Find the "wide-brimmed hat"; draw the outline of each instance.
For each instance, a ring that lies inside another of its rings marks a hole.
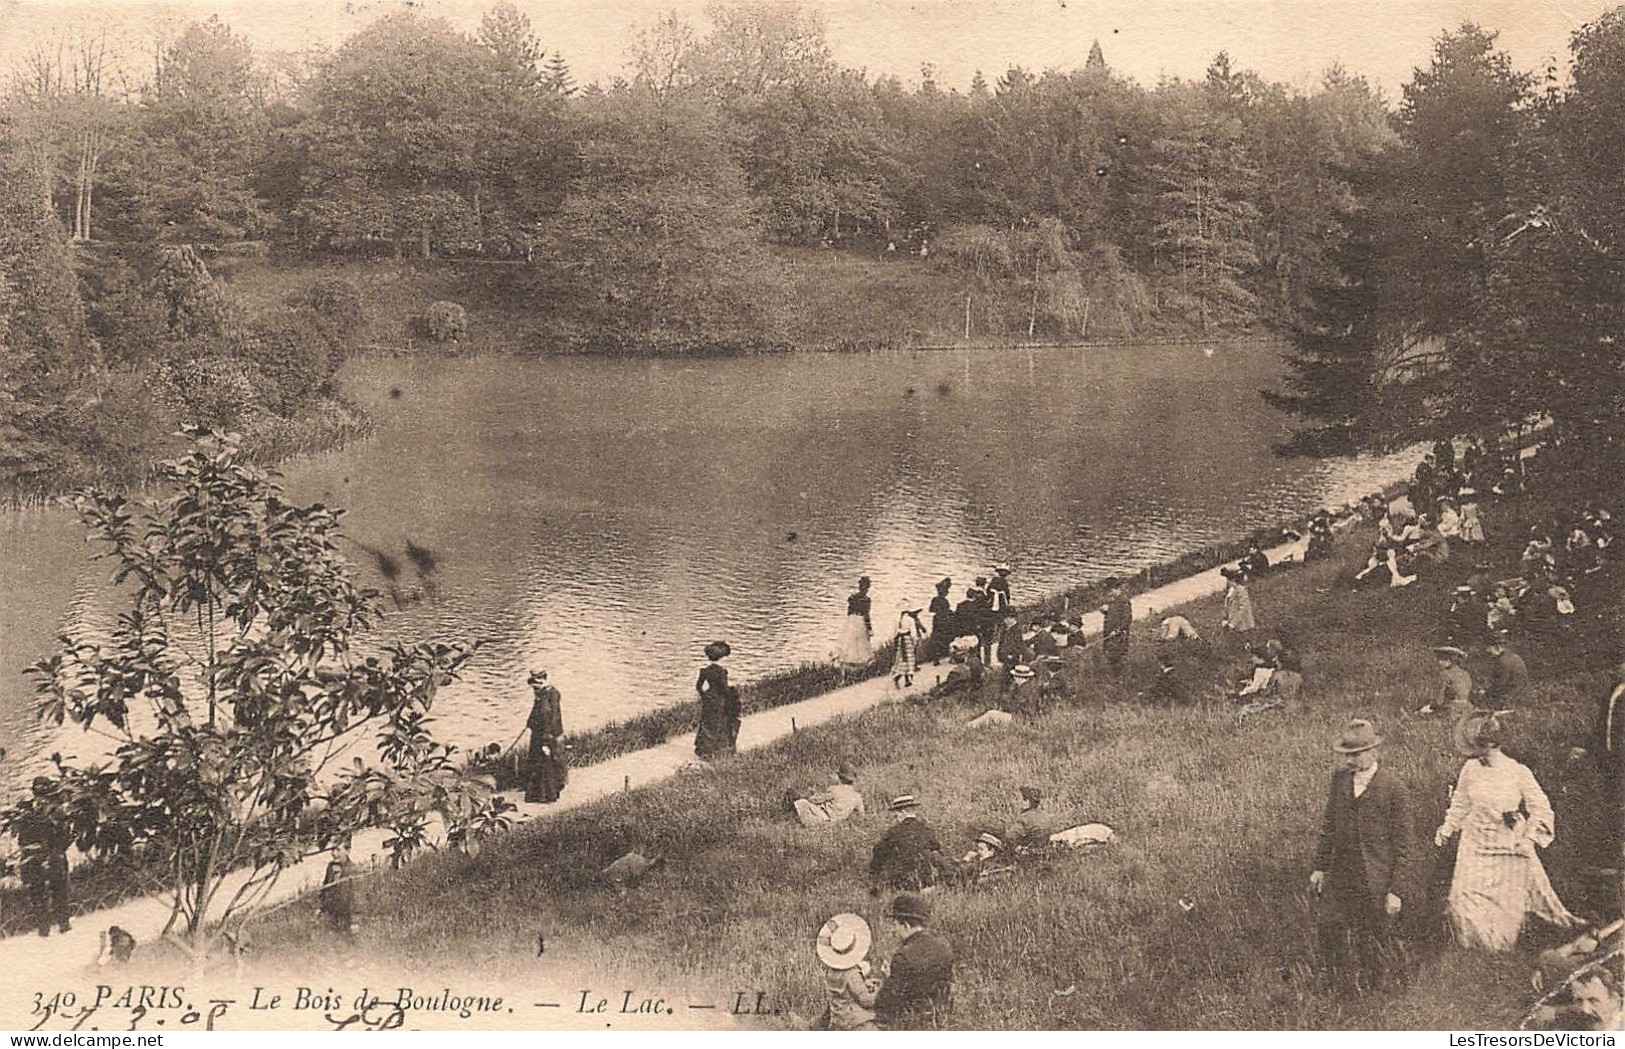
[[[1028,680],[1036,676],[1035,671],[1029,666],[1025,664],[1017,664],[1010,671],[1011,677],[1017,680]]]
[[[41,797],[53,797],[60,793],[60,785],[58,781],[45,776],[40,776],[33,779],[31,786],[34,794]]]
[[[1452,740],[1459,755],[1466,757],[1476,756],[1483,745],[1500,745],[1502,727],[1501,716],[1507,712],[1482,709],[1474,709],[1458,720],[1453,729]]]
[[[977,844],[984,844],[995,850],[1004,848],[1004,841],[996,835],[990,832],[981,832],[976,839]]]
[[[1438,655],[1447,656],[1460,660],[1467,658],[1467,653],[1459,647],[1446,645],[1447,646],[1435,646],[1432,651]]]
[[[888,805],[889,809],[893,811],[903,811],[918,808],[919,803],[913,794],[901,794],[893,798]]]
[[[1383,738],[1377,734],[1371,722],[1364,719],[1355,718],[1350,720],[1339,737],[1333,742],[1332,749],[1341,754],[1357,753],[1375,748],[1383,742]]]
[[[930,900],[916,893],[901,893],[892,900],[886,911],[888,917],[896,919],[910,919],[922,923],[928,921],[931,916],[932,908]]]
[[[725,641],[715,641],[706,645],[704,649],[704,655],[709,660],[717,660],[726,657],[731,654],[731,646]]]
[[[821,927],[817,935],[816,950],[819,960],[831,969],[840,970],[850,969],[866,957],[872,943],[872,933],[867,921],[859,915],[848,913],[834,915]]]
[[[1031,802],[1037,802],[1041,801],[1043,796],[1042,792],[1039,788],[1031,786],[1020,786],[1019,793],[1023,800]]]

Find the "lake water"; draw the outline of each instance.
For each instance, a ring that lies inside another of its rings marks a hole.
[[[728,638],[736,679],[828,656],[856,577],[872,576],[876,631],[889,630],[898,597],[922,607],[936,578],[953,576],[956,592],[999,559],[1011,561],[1017,601],[1142,566],[1371,489],[1408,467],[1408,459],[1307,462],[1272,455],[1288,423],[1257,396],[1282,369],[1275,345],[1242,345],[788,356],[672,362],[589,359],[366,360],[348,365],[342,381],[378,422],[375,439],[287,467],[291,495],[348,508],[347,529],[363,579],[383,588],[372,549],[400,560],[403,609],[384,621],[386,634],[480,637],[486,644],[462,681],[436,702],[442,735],[461,744],[511,740],[528,710],[527,669],[546,666],[563,693],[566,727],[575,731],[690,697],[705,641]],[[58,630],[102,630],[115,612],[104,593],[109,567],[89,561],[79,526],[60,510],[1,513],[0,734],[14,778],[58,742],[31,723],[32,693],[19,667],[47,653]],[[408,540],[434,553],[435,600],[415,600],[421,585],[403,550]]]

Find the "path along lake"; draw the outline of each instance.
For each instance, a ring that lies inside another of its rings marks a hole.
[[[563,693],[566,728],[575,732],[690,697],[705,641],[728,638],[736,680],[829,656],[855,578],[872,576],[876,635],[889,633],[900,597],[921,608],[945,574],[962,588],[1001,559],[1011,562],[1017,602],[1159,561],[1370,490],[1404,472],[1408,458],[1319,461],[1277,458],[1270,449],[1290,424],[1257,395],[1282,373],[1279,345],[1253,344],[795,355],[679,361],[568,358],[368,359],[347,364],[341,382],[378,423],[374,439],[285,466],[292,497],[347,507],[346,534],[399,560],[402,608],[385,619],[382,634],[483,638],[464,681],[443,692],[435,707],[442,737],[463,745],[512,739],[528,711],[527,669],[546,666]],[[58,631],[105,632],[115,613],[108,562],[94,563],[72,515],[53,509],[0,513],[0,742],[11,750],[0,777],[15,785],[56,745],[83,756],[95,746],[55,737],[32,723],[33,696],[20,668],[49,652]],[[432,599],[404,552],[409,540],[434,555]],[[363,580],[384,589],[375,556],[350,548]]]

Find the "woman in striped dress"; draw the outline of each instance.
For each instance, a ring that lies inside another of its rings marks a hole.
[[[1458,832],[1461,837],[1446,910],[1459,943],[1496,952],[1512,949],[1527,918],[1531,914],[1561,928],[1582,924],[1563,904],[1553,889],[1535,849],[1550,846],[1556,834],[1551,804],[1529,769],[1500,751],[1501,727],[1496,713],[1477,709],[1460,720],[1454,733],[1458,750],[1470,757],[1460,772],[1444,822],[1435,833],[1435,845],[1441,847]]]
[[[894,659],[891,676],[894,687],[909,687],[917,670],[919,640],[926,635],[919,618],[921,609],[909,609],[906,602],[899,602],[895,641]]]

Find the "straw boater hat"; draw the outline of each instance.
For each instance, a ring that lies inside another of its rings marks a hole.
[[[1375,748],[1383,742],[1383,738],[1377,734],[1370,720],[1351,719],[1332,747],[1334,751],[1345,754],[1361,752]]]
[[[854,967],[867,956],[872,942],[872,935],[869,925],[863,917],[849,913],[842,913],[830,918],[820,929],[817,936],[816,949],[819,960],[833,970],[845,970]]]
[[[1003,849],[1005,843],[996,835],[990,832],[981,832],[975,841],[979,844],[984,844],[995,850]]]
[[[1025,664],[1016,664],[1010,672],[1012,678],[1021,681],[1029,680],[1036,676],[1031,667]]]
[[[1459,754],[1464,757],[1476,757],[1481,746],[1489,744],[1499,745],[1502,731],[1502,716],[1511,712],[1475,709],[1463,716],[1453,728],[1453,742]]]
[[[889,804],[890,811],[905,811],[918,808],[918,803],[914,795],[910,794],[902,794],[893,798]]]
[[[1468,654],[1461,648],[1454,646],[1436,646],[1432,649],[1437,655],[1449,657],[1456,660],[1465,660]]]

